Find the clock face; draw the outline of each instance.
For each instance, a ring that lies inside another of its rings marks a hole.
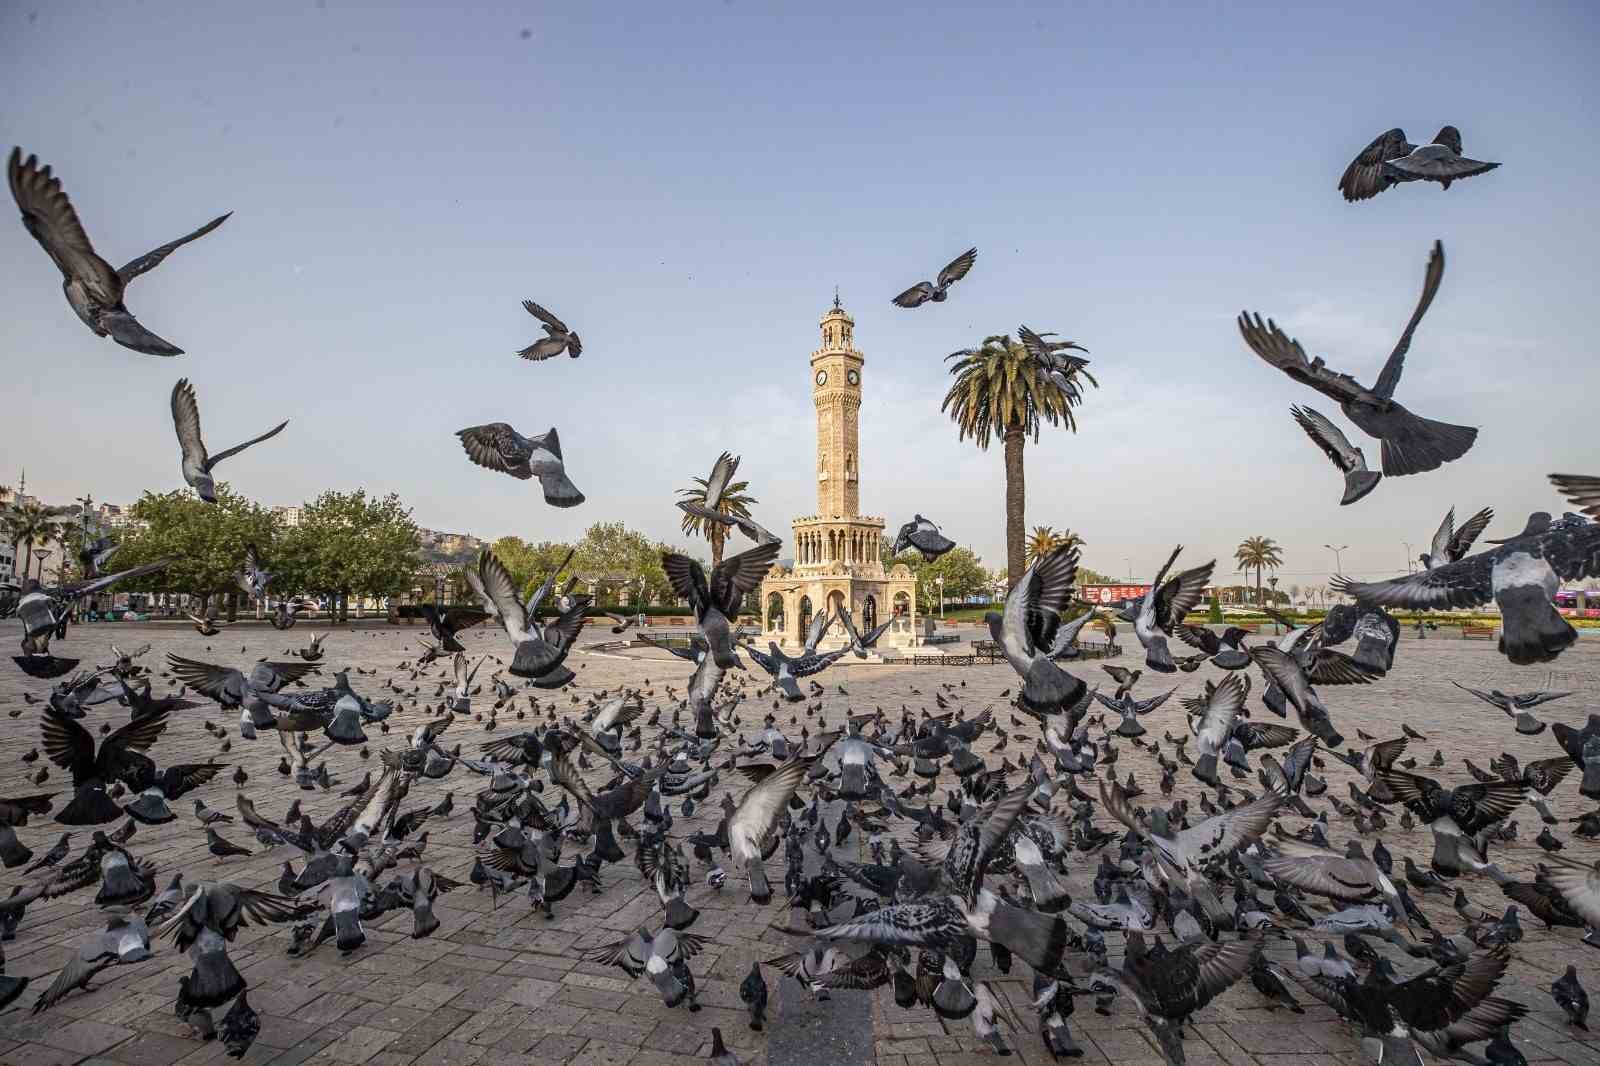
[[[847,379],[850,385],[855,385],[859,384],[859,375],[857,371],[852,369],[847,372]]]
[[[826,384],[828,379],[828,374],[826,370],[819,370],[816,375],[815,379],[817,386],[822,386]]]

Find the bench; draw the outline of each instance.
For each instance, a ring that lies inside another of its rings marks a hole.
[[[1496,627],[1492,625],[1468,623],[1462,625],[1461,630],[1462,639],[1494,639],[1496,632]]]

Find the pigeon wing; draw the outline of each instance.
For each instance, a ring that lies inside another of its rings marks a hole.
[[[521,455],[521,449],[518,445],[516,431],[508,423],[498,422],[456,431],[465,452],[472,463],[485,468],[510,474],[518,479],[527,480],[534,476],[526,457]],[[518,461],[514,466],[506,460],[507,449],[518,453]]]
[[[1211,577],[1215,564],[1214,560],[1206,564],[1181,572],[1162,586],[1155,605],[1156,622],[1162,629],[1170,631],[1172,626],[1183,621],[1184,617],[1198,605],[1204,589]]]
[[[514,640],[521,641],[527,637],[528,616],[508,572],[491,550],[485,550],[479,560],[478,577],[481,586],[496,615]]]
[[[734,616],[744,595],[758,588],[777,558],[781,545],[775,542],[756,546],[725,560],[714,569],[710,585],[710,601],[726,615]]]
[[[1449,558],[1459,558],[1465,556],[1473,544],[1493,518],[1494,512],[1492,508],[1484,508],[1472,516],[1455,531],[1448,545]]]
[[[60,714],[52,707],[46,707],[41,727],[45,753],[52,762],[71,773],[76,781],[91,778],[95,774],[94,741],[91,735],[77,722]]]
[[[704,572],[697,562],[686,556],[677,553],[663,552],[662,557],[663,570],[668,581],[677,595],[687,600],[698,614],[710,601],[710,594],[707,588]]]
[[[1426,269],[1424,286],[1418,303],[1405,329],[1379,375],[1372,392],[1380,398],[1391,399],[1400,379],[1413,334],[1429,307],[1439,287],[1445,269],[1445,257],[1441,242],[1436,240]]]
[[[523,300],[522,305],[527,312],[557,332],[563,334],[569,332],[565,324],[550,312],[532,300]]]
[[[135,278],[159,265],[167,256],[180,247],[212,232],[231,216],[231,211],[214,219],[188,234],[142,255],[119,268],[116,273],[124,286]]]
[[[1337,186],[1347,201],[1354,202],[1372,198],[1394,183],[1392,178],[1385,174],[1384,167],[1387,162],[1411,152],[1415,146],[1407,142],[1402,129],[1393,128],[1378,136],[1351,162],[1341,177]]]
[[[724,451],[715,462],[710,475],[706,482],[705,497],[708,506],[714,506],[721,498],[738,467],[740,459]]]
[[[931,283],[924,281],[914,285],[895,297],[892,302],[896,305],[905,308],[915,308],[926,302],[932,297],[934,288]]]
[[[945,266],[939,273],[937,280],[937,287],[942,289],[965,277],[975,263],[977,249],[973,247],[968,249]]]
[[[252,446],[275,436],[283,430],[289,424],[289,420],[285,420],[263,434],[211,456],[205,465],[208,470],[215,467],[220,462],[235,455]]]
[[[1298,341],[1288,336],[1270,319],[1263,321],[1259,313],[1253,316],[1246,312],[1237,319],[1243,340],[1258,356],[1293,379],[1311,387],[1341,404],[1359,397],[1362,391],[1350,380],[1312,364]]]
[[[39,167],[37,157],[30,155],[24,162],[20,148],[14,148],[8,161],[8,178],[13,197],[22,214],[23,224],[56,264],[65,278],[87,282],[99,300],[110,306],[121,302],[122,283],[116,273],[95,251],[69,199],[49,166]]]
[[[209,464],[207,453],[202,437],[198,407],[194,389],[187,379],[179,379],[171,395],[171,411],[184,462],[206,470]]]
[[[1359,603],[1411,609],[1478,606],[1492,599],[1493,553],[1484,552],[1435,569],[1377,582],[1357,582],[1337,574],[1329,585],[1334,591],[1354,597]]]
[[[1586,514],[1600,519],[1600,477],[1560,474],[1550,474],[1549,479],[1558,491]]]

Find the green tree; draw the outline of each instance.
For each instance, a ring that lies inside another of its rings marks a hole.
[[[949,371],[956,377],[940,406],[958,425],[958,439],[972,438],[979,448],[986,451],[993,438],[999,437],[1004,445],[1006,539],[1008,580],[1014,583],[1025,570],[1025,509],[1024,446],[1030,435],[1036,443],[1042,426],[1046,423],[1076,432],[1075,409],[1083,400],[1079,379],[1098,385],[1088,371],[1076,370],[1066,376],[1064,386],[1057,383],[1021,344],[1002,334],[985,338],[980,348],[960,351],[947,358],[955,361]]]
[[[942,595],[946,600],[959,599],[985,591],[990,587],[992,578],[978,556],[968,548],[958,546],[931,562],[924,562],[919,555],[914,562],[908,562],[919,585],[936,597],[940,594],[939,578],[943,577]]]
[[[1224,622],[1224,615],[1222,611],[1219,598],[1217,593],[1214,590],[1209,600],[1208,622],[1212,624],[1220,624]]]
[[[279,567],[281,588],[321,593],[335,599],[340,622],[347,619],[349,595],[380,597],[395,595],[410,587],[422,565],[419,532],[408,510],[394,493],[382,498],[369,498],[363,489],[350,493],[327,491],[302,507],[299,525],[285,534],[271,562]]]
[[[699,516],[684,512],[681,524],[682,532],[691,535],[703,535],[710,542],[712,566],[720,564],[729,527],[719,522],[706,520]],[[713,511],[734,517],[750,517],[749,507],[760,501],[747,494],[748,480],[730,481]],[[706,506],[708,478],[692,478],[693,485],[677,491],[684,501]]]
[[[532,544],[515,535],[498,538],[491,546],[495,555],[506,568],[517,587],[523,589],[525,595],[551,572],[561,565],[571,546],[549,541]],[[570,566],[558,574],[558,581],[564,581],[572,571]]]
[[[1247,574],[1253,569],[1256,574],[1256,601],[1259,606],[1265,603],[1262,592],[1262,569],[1275,570],[1281,567],[1283,561],[1280,548],[1270,537],[1252,536],[1243,541],[1236,549],[1235,560],[1241,573]]]
[[[597,523],[588,528],[576,546],[573,568],[582,576],[582,580],[596,584],[600,604],[616,604],[624,587],[637,593],[639,578],[644,580],[644,596],[646,600],[676,601],[661,565],[662,552],[678,550],[659,542],[654,542],[641,532],[627,528],[623,522]]]
[[[1081,585],[1088,584],[1116,584],[1120,583],[1108,575],[1080,564],[1077,571],[1077,583]]]
[[[201,598],[203,610],[214,595],[227,594],[229,620],[236,619],[239,594],[233,577],[242,564],[246,545],[254,543],[272,567],[280,522],[271,511],[233,492],[225,482],[217,484],[217,503],[207,504],[185,490],[156,495],[148,492],[132,507],[131,516],[142,524],[124,529],[119,542],[122,546],[110,565],[114,571],[166,558],[172,560],[164,571],[118,586],[121,591],[176,592]]]

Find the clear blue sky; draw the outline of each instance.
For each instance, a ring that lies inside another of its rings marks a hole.
[[[292,418],[286,433],[220,468],[234,486],[267,504],[294,503],[326,486],[400,492],[424,526],[567,539],[595,520],[618,518],[676,541],[672,491],[725,447],[742,454],[765,523],[777,530],[815,505],[807,357],[837,283],[867,358],[862,457],[864,508],[897,524],[922,510],[993,565],[1003,562],[1001,454],[960,443],[939,410],[948,352],[1024,322],[1083,342],[1099,377],[1076,437],[1051,432],[1027,454],[1029,521],[1080,529],[1091,565],[1147,578],[1176,541],[1198,561],[1261,533],[1286,547],[1285,585],[1325,576],[1336,543],[1351,573],[1397,572],[1447,508],[1500,510],[1492,535],[1560,502],[1543,480],[1552,469],[1600,472],[1593,337],[1598,10],[1587,4],[1112,5],[820,4],[433,5],[413,3],[0,4],[0,136],[55,165],[101,252],[116,265],[229,209],[232,221],[134,284],[128,303],[145,323],[189,354],[162,361],[92,337],[66,307],[53,266],[14,220],[0,229],[0,368],[12,400],[0,425],[0,482],[25,464],[31,492],[119,501],[183,486],[166,397],[180,374],[194,380],[213,449]],[[1288,418],[1293,401],[1338,411],[1250,355],[1232,322],[1242,307],[1273,315],[1336,367],[1371,382],[1417,297],[1429,243],[1437,236],[1450,257],[1442,290],[1413,345],[1399,397],[1425,416],[1483,427],[1476,449],[1438,473],[1386,482],[1361,505],[1338,508],[1339,477]],[[1333,189],[1342,168],[1376,133],[1398,124],[1419,141],[1448,121],[1462,128],[1468,153],[1505,166],[1450,189],[1404,187],[1350,206]],[[532,487],[469,465],[452,431],[489,420],[560,431],[586,506],[557,512]],[[585,356],[530,366],[513,355],[536,335],[521,299],[543,302],[583,334]],[[947,304],[902,312],[889,297],[974,243],[979,262]]]

